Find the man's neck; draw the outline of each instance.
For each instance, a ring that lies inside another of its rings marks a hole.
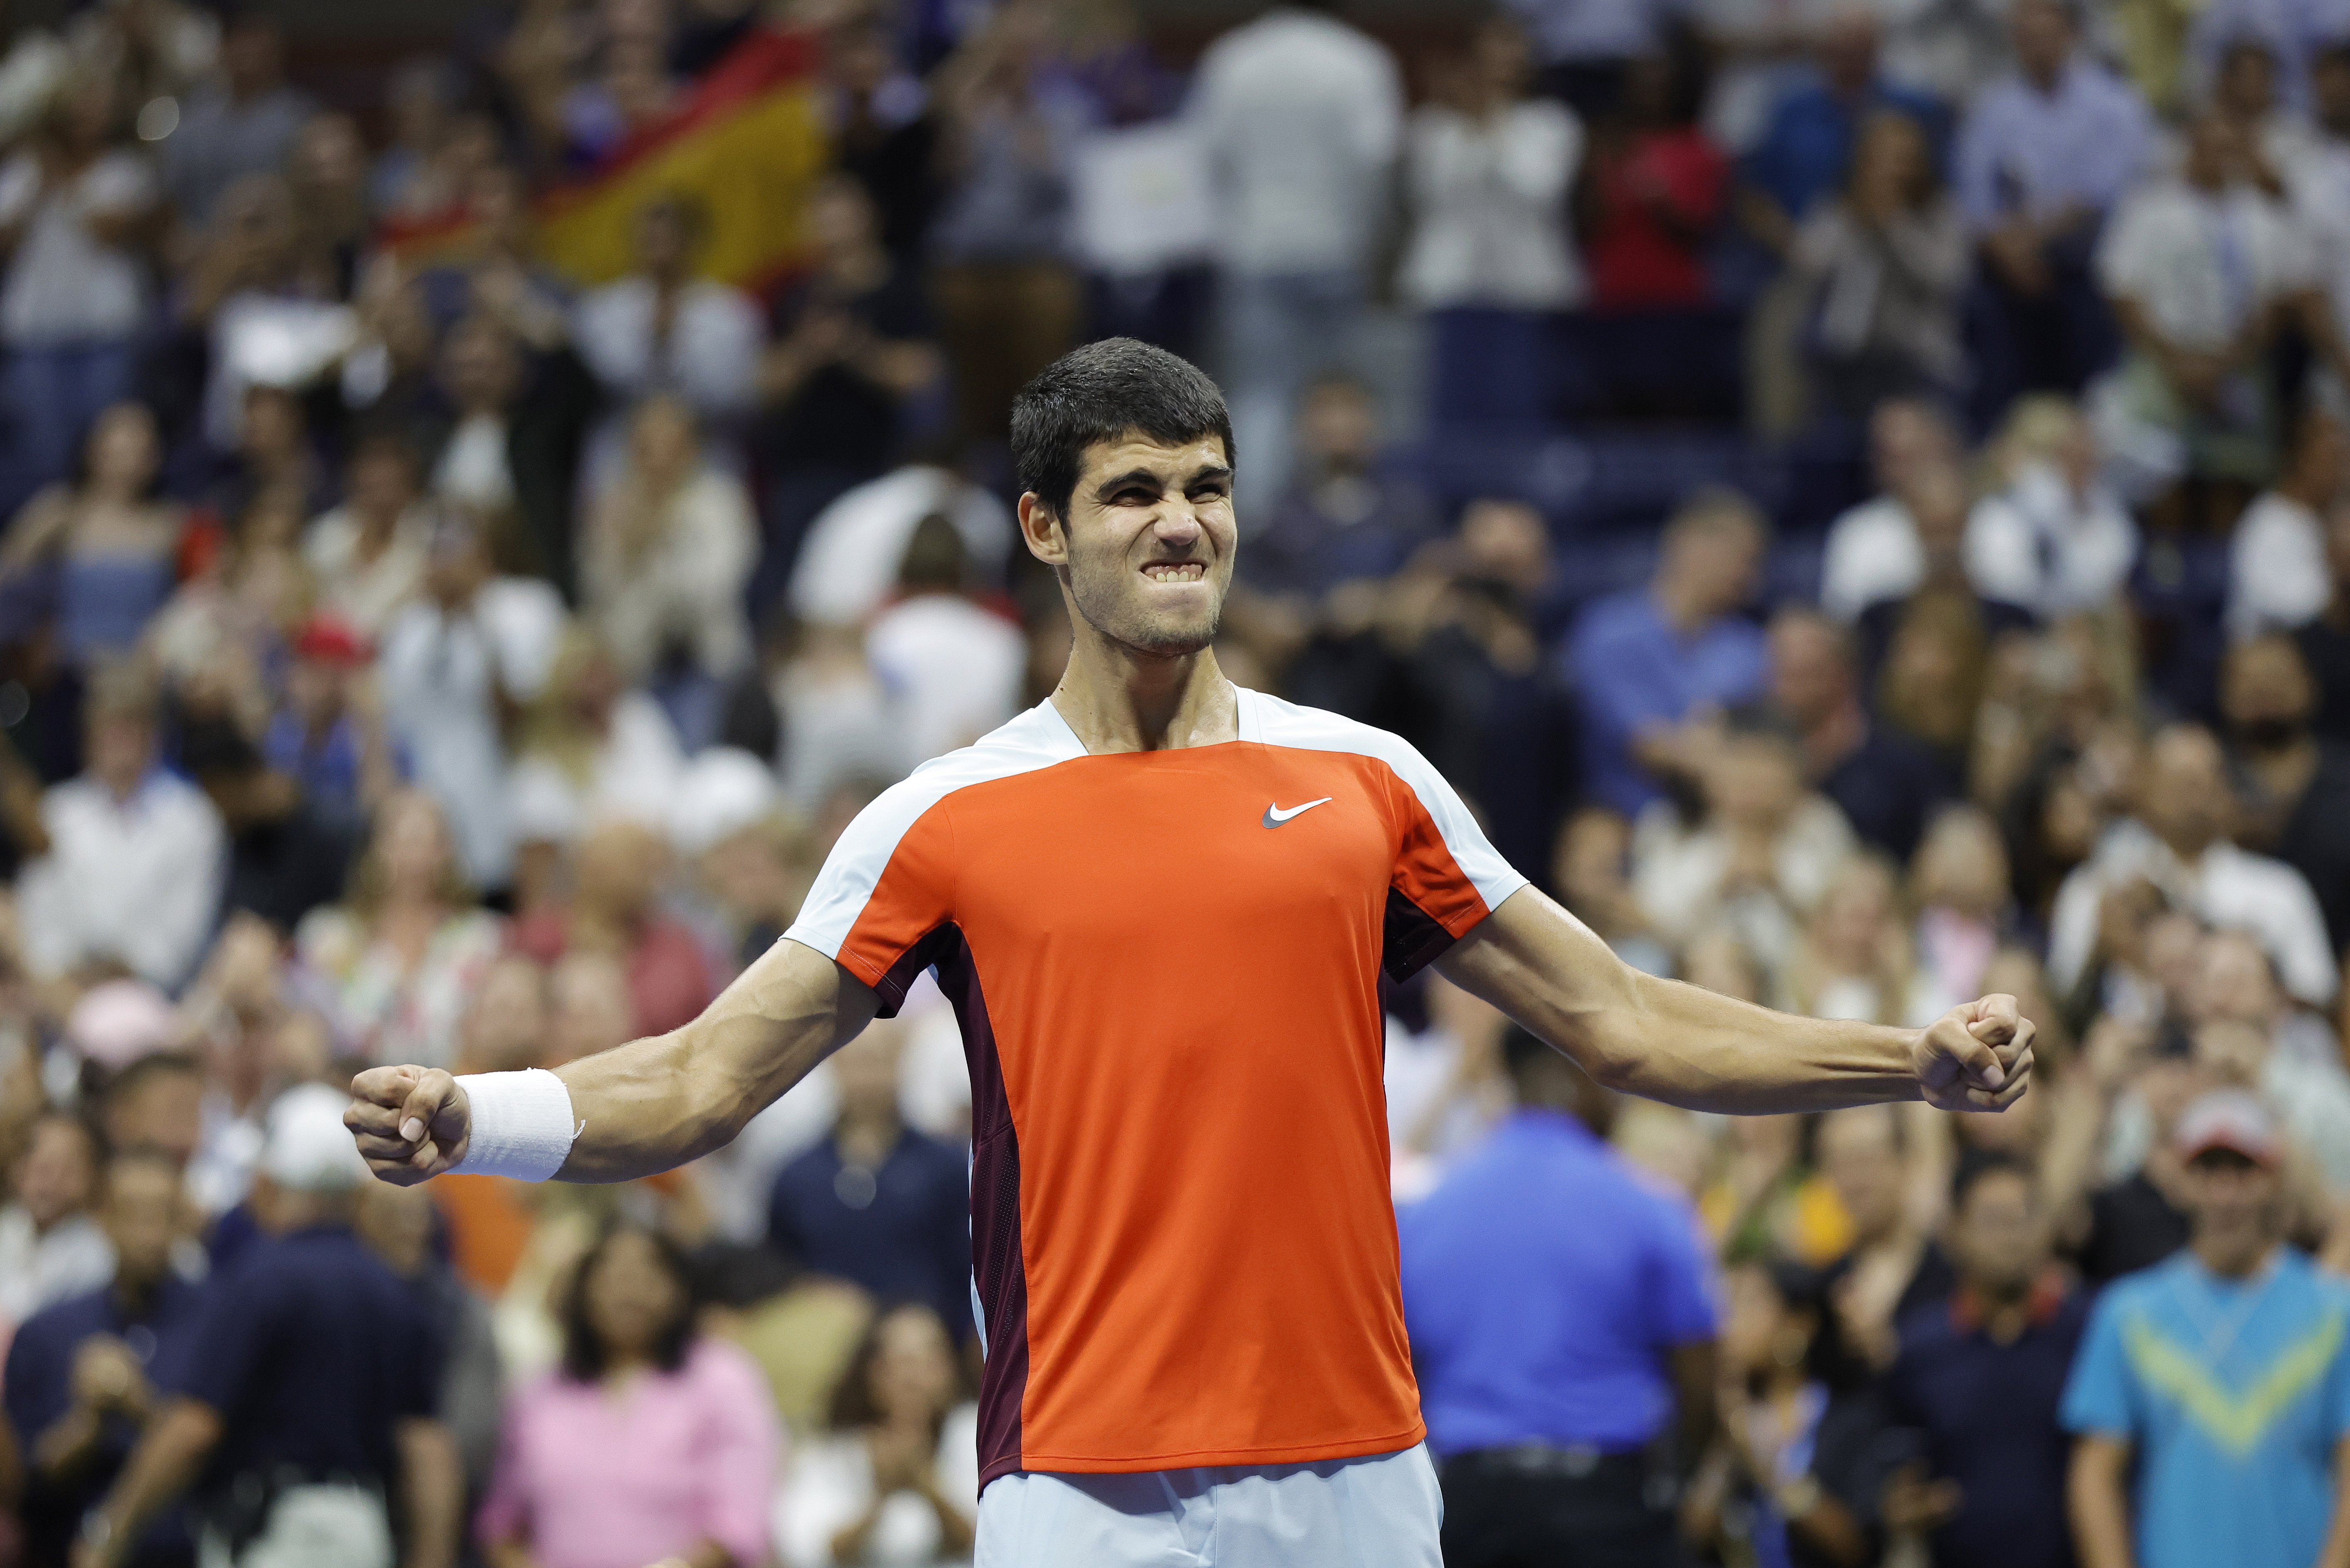
[[[1653,587],[1652,599],[1663,618],[1680,635],[1689,636],[1701,630],[1713,618],[1696,595],[1681,584],[1669,576],[1659,578]]]
[[[2189,1243],[2197,1261],[2210,1272],[2220,1277],[2237,1281],[2248,1280],[2259,1274],[2274,1253],[2278,1243],[2272,1239],[2198,1233]]]
[[[2026,68],[2022,77],[2034,91],[2043,96],[2053,96],[2059,91],[2065,78],[2071,61],[2069,55],[2045,73]]]
[[[1071,659],[1050,701],[1090,754],[1167,750],[1214,744],[1239,739],[1236,689],[1222,675],[1211,648],[1182,655],[1148,655],[1113,642],[1079,617],[1074,617],[1076,630]]]
[[[111,1288],[114,1302],[123,1316],[134,1320],[143,1316],[151,1309],[161,1293],[163,1279],[161,1274],[151,1277],[130,1275],[119,1271]]]
[[[872,1116],[844,1115],[836,1127],[834,1139],[837,1153],[848,1163],[878,1168],[895,1148],[904,1131],[901,1120],[895,1115],[885,1113]]]
[[[1801,739],[1810,774],[1814,782],[1823,779],[1867,741],[1868,724],[1865,710],[1856,697],[1849,696],[1804,730]]]

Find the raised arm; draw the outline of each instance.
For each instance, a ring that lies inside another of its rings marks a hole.
[[[700,1016],[677,1030],[567,1064],[557,1070],[579,1130],[556,1179],[582,1182],[625,1181],[674,1168],[725,1145],[754,1116],[865,1027],[877,1012],[878,996],[829,958],[792,940],[782,940],[742,973]],[[410,1186],[458,1166],[466,1157],[472,1124],[467,1089],[446,1071],[389,1065],[359,1074],[346,1122],[379,1179]]]
[[[1954,1009],[1923,1031],[1787,1015],[1633,970],[1569,912],[1530,886],[1517,891],[1437,961],[1446,978],[1500,1008],[1613,1089],[1695,1109],[1733,1113],[1789,1113],[1920,1098],[1947,1110],[1998,1110],[2020,1097],[2030,1081],[2032,1029],[2009,996],[1987,997]]]

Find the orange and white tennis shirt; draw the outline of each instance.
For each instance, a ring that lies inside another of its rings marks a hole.
[[[912,979],[932,966],[961,1022],[973,1091],[973,1278],[985,1353],[979,1429],[983,1483],[1010,1470],[1117,1471],[1295,1462],[1397,1451],[1423,1437],[1401,1307],[1383,1085],[1379,971],[1402,978],[1435,958],[1523,885],[1431,764],[1398,736],[1241,689],[1237,742],[1151,753],[1090,755],[1048,701],[970,747],[928,763],[865,808],[834,848],[788,937],[835,958],[897,1011]]]

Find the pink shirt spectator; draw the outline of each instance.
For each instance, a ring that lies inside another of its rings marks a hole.
[[[649,1373],[615,1390],[552,1375],[520,1391],[511,1404],[494,1480],[476,1524],[484,1543],[523,1538],[539,1568],[633,1568],[692,1551],[704,1539],[723,1544],[740,1565],[764,1563],[770,1554],[770,1515],[778,1477],[783,1438],[767,1385],[752,1360],[733,1345],[706,1338],[696,1341],[677,1373]]]

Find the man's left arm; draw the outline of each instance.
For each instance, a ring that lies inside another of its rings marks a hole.
[[[170,1404],[148,1428],[126,1461],[122,1474],[103,1503],[89,1518],[74,1557],[75,1568],[110,1568],[128,1561],[134,1545],[153,1520],[192,1484],[203,1462],[220,1440],[223,1424],[218,1411],[202,1400],[182,1397]]]
[[[449,1428],[436,1417],[403,1417],[395,1428],[406,1551],[402,1568],[449,1568],[456,1562],[462,1524],[463,1483],[458,1446]]]
[[[1448,979],[1496,1006],[1574,1060],[1608,1088],[1694,1109],[1725,1113],[1781,1114],[1918,1098],[1950,1110],[1999,1110],[2022,1096],[2031,1077],[2033,1029],[2009,996],[1986,997],[1953,1009],[1924,1030],[1794,1017],[1633,970],[1575,918],[1536,888],[1521,888],[1436,961]]]

